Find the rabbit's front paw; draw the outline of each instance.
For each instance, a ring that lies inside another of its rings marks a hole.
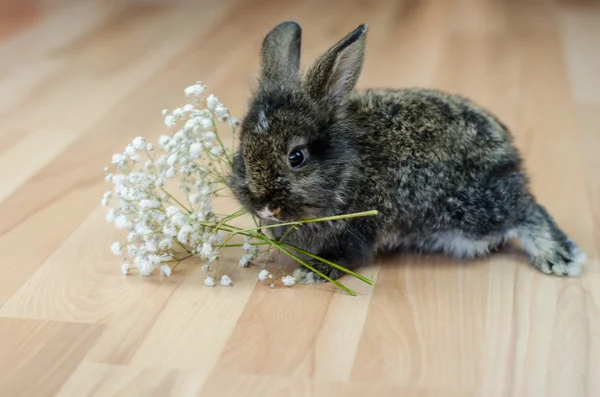
[[[310,284],[323,283],[329,281],[314,272],[303,266],[301,266],[295,270],[294,269],[293,276],[298,283],[305,284]],[[341,276],[340,271],[328,265],[320,263],[312,263],[311,266],[323,274],[332,279],[335,280]]]

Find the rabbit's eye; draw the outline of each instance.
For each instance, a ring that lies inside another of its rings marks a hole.
[[[294,149],[289,153],[288,157],[288,161],[291,167],[294,169],[301,167],[305,162],[305,156],[303,151],[299,149]]]

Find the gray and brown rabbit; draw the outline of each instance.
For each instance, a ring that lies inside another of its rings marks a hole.
[[[358,212],[377,209],[378,216],[306,224],[286,236],[286,242],[349,268],[368,263],[378,254],[405,249],[427,252],[440,252],[460,258],[471,258],[487,254],[515,236],[519,239],[535,267],[545,273],[570,276],[579,275],[586,256],[559,227],[531,193],[519,153],[507,128],[490,113],[466,99],[434,90],[420,89],[389,89],[354,91],[363,65],[367,26],[361,25],[324,53],[303,77],[300,73],[301,28],[296,22],[284,22],[275,27],[263,40],[259,81],[240,128],[240,146],[235,155],[230,185],[238,201],[265,224]],[[336,268],[308,258],[312,266],[335,280],[342,274]],[[300,282],[324,281],[313,273],[301,268],[295,273]],[[287,231],[287,226],[270,229],[277,239]]]

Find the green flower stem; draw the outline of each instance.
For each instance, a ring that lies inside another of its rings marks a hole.
[[[244,244],[229,244],[222,246],[223,248],[238,247],[243,247]],[[270,243],[268,242],[260,242],[256,243],[248,243],[251,245],[270,245]]]
[[[221,157],[216,155],[209,151],[205,151],[205,152],[208,156],[213,158],[219,165],[222,173],[225,173],[223,162]],[[225,152],[225,149],[222,145],[222,148]],[[230,165],[226,163],[225,165]],[[217,172],[218,174],[218,169]]]
[[[174,262],[179,263],[193,256],[191,254],[187,256],[180,259],[178,258],[174,258],[173,260],[165,261],[168,263]]]
[[[296,256],[285,249],[281,246],[274,242],[271,243],[279,249],[279,250],[298,262],[307,268],[330,282],[348,293],[353,296],[356,296],[356,292],[352,290],[322,273],[317,270]]]
[[[242,230],[245,232],[249,232],[258,230],[262,229],[293,225],[299,225],[309,223],[313,223],[327,221],[346,219],[353,218],[369,216],[373,216],[378,214],[378,210],[371,210],[369,211],[360,212],[351,214],[332,216],[319,218],[315,218],[296,221],[280,223],[249,229]]]
[[[215,227],[215,228],[219,229],[222,225],[226,224],[227,221],[235,219],[242,216],[246,214],[246,211],[244,210],[240,210],[238,211],[225,217],[219,221]]]
[[[292,230],[296,230],[297,228],[297,226],[291,226],[284,234],[279,240],[280,243],[282,243],[287,236]]]
[[[316,218],[278,224],[259,227],[248,229],[243,229],[224,224],[226,226],[236,229],[236,231],[231,234],[225,242],[226,243],[231,240],[234,236],[238,234],[247,235],[252,237],[259,238],[254,234],[248,234],[251,232],[259,231],[265,228],[270,228],[291,225],[299,225],[307,223],[352,218],[366,216],[372,216],[378,214],[378,210],[372,210],[368,211],[343,215],[333,216],[320,218]]]
[[[219,247],[240,247],[244,244],[227,244],[234,236],[238,234],[257,239],[262,240],[262,242],[250,244],[255,245],[270,245],[302,265],[351,295],[356,297],[356,292],[327,276],[292,253],[288,249],[294,250],[331,266],[343,272],[353,276],[370,285],[375,284],[371,280],[339,265],[306,251],[285,243],[280,242],[276,242],[263,235],[255,232],[267,228],[290,225],[295,226],[306,223],[344,219],[366,216],[372,216],[379,213],[375,210],[350,214],[303,220],[247,229],[240,228],[226,223],[230,220],[237,218],[246,214],[246,210],[240,210],[222,219],[216,224],[211,224],[205,223],[205,226],[230,233],[225,242]],[[178,244],[187,251],[190,255],[179,260],[177,260],[177,264],[193,255],[186,247],[176,240]],[[191,212],[167,192],[162,190],[171,198],[189,212]]]
[[[189,213],[193,212],[185,206],[169,193],[163,188],[160,190],[172,199],[178,204],[185,210]]]
[[[315,255],[309,252],[299,248],[290,245],[286,243],[280,242],[281,245],[287,248],[289,248],[304,254],[314,259],[318,260],[335,268],[339,270],[355,277],[361,280],[370,285],[374,285],[373,281],[361,275],[343,267],[335,263]]]
[[[356,292],[343,285],[320,272],[293,254],[286,250],[283,246],[263,235],[244,233],[243,229],[230,225],[224,224],[223,229],[232,233],[232,234],[236,233],[263,240],[267,244],[269,244],[307,268],[350,294],[356,297]],[[372,281],[365,278],[338,265],[334,264],[336,268],[340,269],[340,270],[350,274],[372,285]],[[311,254],[315,259],[323,261],[323,258]],[[286,244],[286,246],[297,250],[296,247]],[[334,263],[329,261],[325,263],[329,264]]]
[[[236,227],[228,225],[224,222],[230,219],[224,218],[214,227],[218,229],[218,230],[222,230],[222,226],[225,226],[237,229],[237,230],[241,230],[240,228],[236,228]],[[225,246],[237,233],[238,232],[234,232],[230,231],[230,234],[221,246]],[[240,210],[233,214],[235,215],[232,219],[245,215],[247,212],[244,210]]]
[[[214,132],[217,139],[223,150],[225,156],[228,162],[230,167],[232,166],[232,160],[227,152],[227,149],[221,140],[219,135],[217,131],[218,131],[216,124],[214,120],[212,120],[213,128],[213,132]]]
[[[152,166],[152,171],[155,177],[158,178],[158,176],[155,163],[154,158],[149,151],[146,146],[145,149],[144,149],[148,158],[151,162]]]
[[[193,256],[192,252],[185,247],[186,246],[182,244],[179,240],[175,239],[175,242],[181,247],[189,254],[191,255],[189,257]]]

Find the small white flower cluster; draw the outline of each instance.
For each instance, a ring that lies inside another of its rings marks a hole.
[[[199,82],[183,90],[185,95],[192,103],[171,111],[163,110],[164,123],[172,132],[161,136],[156,147],[141,137],[137,137],[130,142],[122,153],[114,154],[112,158],[113,170],[105,167],[105,181],[113,184],[113,189],[102,194],[101,204],[108,208],[106,220],[127,233],[127,242],[114,242],[110,247],[112,253],[123,258],[121,272],[126,276],[134,267],[143,276],[151,276],[158,267],[161,276],[169,277],[180,262],[190,257],[199,257],[204,261],[205,285],[211,287],[217,284],[213,263],[221,257],[221,251],[229,240],[224,234],[220,219],[213,211],[213,200],[219,190],[226,188],[225,180],[231,168],[232,151],[224,146],[217,133],[217,123],[228,123],[233,133],[238,121],[231,117],[228,110],[214,94],[205,97],[206,87]],[[252,244],[253,236],[246,234],[243,246],[245,253],[239,261],[239,266],[246,267],[269,249],[262,251],[257,244]],[[221,286],[231,286],[233,282],[228,275],[222,274],[219,281]],[[285,276],[281,278],[284,285],[290,286],[296,283],[292,276]],[[259,273],[259,280],[273,279],[273,275],[264,270]],[[232,232],[225,227],[225,233]]]
[[[261,281],[272,280],[275,276],[266,269],[262,269],[259,273],[258,276],[258,280]],[[294,285],[296,281],[294,277],[290,275],[286,275],[281,278],[282,282],[285,286],[290,287]],[[271,287],[269,288],[275,288],[275,285],[272,281],[269,286]]]
[[[243,248],[246,254],[241,257],[239,263],[240,267],[247,267],[251,262],[257,258],[260,253],[260,250],[258,246],[252,245],[249,238],[245,236],[245,243],[243,244]]]
[[[168,263],[176,263],[183,258],[198,255],[209,263],[218,259],[220,252],[217,246],[223,242],[223,235],[210,226],[217,220],[211,205],[215,186],[223,179],[230,154],[217,138],[215,121],[229,121],[233,128],[235,121],[231,118],[227,109],[213,94],[207,98],[205,107],[201,107],[205,86],[199,83],[185,89],[186,96],[193,99],[194,104],[188,104],[171,112],[163,111],[166,125],[175,130],[173,134],[160,136],[158,145],[163,154],[156,156],[153,145],[140,136],[126,146],[124,152],[113,155],[112,162],[117,171],[112,173],[105,169],[105,179],[114,185],[113,190],[105,192],[101,202],[103,206],[115,205],[108,210],[106,219],[117,227],[128,231],[126,247],[119,242],[112,243],[111,250],[115,255],[122,255],[125,261],[121,269],[124,274],[130,273],[131,264],[144,276],[150,276],[156,267],[160,265],[160,274],[170,277],[172,270]],[[176,183],[180,189],[179,200],[165,189],[169,183]],[[142,165],[142,156],[148,158]],[[223,284],[229,285],[226,277]]]

